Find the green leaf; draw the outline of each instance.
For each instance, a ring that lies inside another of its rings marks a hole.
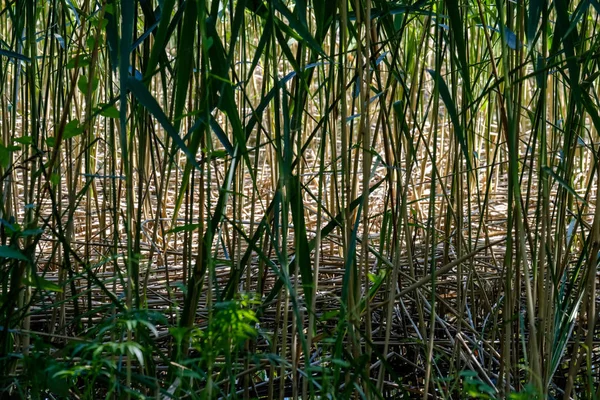
[[[333,358],[335,359],[331,359],[331,363],[335,365],[339,366],[343,368],[348,368],[352,365],[349,362],[341,359],[339,359]]]
[[[29,286],[35,287],[41,290],[56,292],[63,292],[62,288],[56,284],[34,273],[32,277],[28,276],[23,279],[24,283]]]
[[[74,119],[65,125],[63,136],[64,139],[69,139],[79,135],[84,131],[83,127],[79,125],[79,121],[78,119]]]
[[[225,150],[215,150],[211,152],[208,152],[207,150],[207,154],[210,154],[211,158],[215,159],[226,158],[228,154],[229,153]]]
[[[0,166],[5,169],[9,166],[11,158],[10,156],[10,152],[6,147],[1,144],[0,145]]]
[[[0,246],[0,258],[13,259],[24,261],[28,261],[28,258],[19,250],[9,246],[3,245],[5,246]]]
[[[79,89],[84,95],[88,95],[88,87],[90,87],[90,83],[86,75],[81,75],[78,80],[78,84],[77,84]],[[97,89],[99,81],[97,77],[93,77],[91,83],[91,91],[92,93]]]
[[[98,19],[98,20],[95,24],[95,26],[102,30],[105,30],[107,27],[109,23],[109,20],[105,18],[106,19]],[[99,38],[99,45],[102,44],[102,38]]]
[[[31,59],[19,53],[8,50],[6,50],[0,49],[0,55],[9,58],[13,58],[30,63]]]
[[[118,21],[119,23],[118,14],[116,11],[116,0],[107,0],[105,7],[106,12],[103,18],[107,21],[106,30],[106,39],[110,63],[113,72],[116,72],[118,64],[118,34],[119,30]]]
[[[194,64],[194,53],[193,48],[195,39],[197,12],[195,1],[186,1],[185,5],[181,39],[179,41],[177,50],[178,54],[174,87],[175,92],[174,115],[176,119],[182,114],[187,101],[187,95],[189,87],[189,83],[192,76],[191,74]],[[181,122],[177,119],[174,127],[179,128]]]
[[[191,231],[193,231],[199,228],[200,224],[187,224],[185,225],[168,230],[167,233],[190,232]]]
[[[93,51],[94,48],[97,41],[95,36],[89,36],[86,40],[86,46],[90,52]],[[98,38],[98,43],[100,44],[102,40],[102,38],[100,35]]]
[[[165,47],[169,40],[170,33],[169,32],[169,25],[171,21],[171,16],[174,8],[175,2],[174,0],[165,0],[161,5],[162,11],[162,15],[159,22],[159,25],[154,37],[154,43],[151,50],[150,57],[144,76],[145,79],[152,75],[155,71],[161,56],[165,54]]]
[[[109,107],[103,109],[100,111],[100,115],[105,117],[110,118],[118,119],[120,114],[119,115],[119,110],[114,106],[107,106]]]
[[[581,196],[577,194],[577,193],[566,181],[553,171],[550,167],[546,166],[542,167],[543,172],[544,172],[553,178],[571,194],[577,198],[578,200],[584,204],[588,204]]]
[[[454,133],[456,134],[457,138],[465,157],[469,171],[472,167],[471,162],[471,158],[469,154],[468,147],[459,119],[457,110],[447,85],[441,75],[436,71],[428,69],[428,72],[436,82],[440,94],[448,112],[454,128]]]
[[[20,235],[21,237],[36,236],[37,236],[43,233],[44,232],[42,229],[38,228],[33,228],[31,229],[27,229],[23,231]]]
[[[306,303],[309,307],[312,305],[313,287],[313,281],[310,250],[309,242],[306,228],[304,212],[304,203],[302,195],[300,178],[296,175],[292,175],[290,181],[290,193],[289,200],[295,232],[296,252],[296,262],[299,267]]]
[[[447,8],[452,36],[454,40],[453,42],[456,49],[456,52],[460,67],[460,71],[464,82],[462,86],[469,101],[471,97],[471,88],[469,71],[469,67],[467,59],[467,48],[465,38],[463,35],[464,27],[464,23],[461,14],[462,7],[458,0],[448,0]]]
[[[532,45],[538,29],[541,19],[541,15],[544,5],[541,0],[530,0],[529,5],[527,12],[527,30],[526,32],[528,44]]]
[[[130,342],[126,344],[129,353],[134,355],[135,356],[142,367],[144,366],[144,357],[139,345],[136,343]]]
[[[319,54],[324,55],[325,54],[322,48],[312,35],[306,24],[304,23],[293,14],[282,1],[278,0],[274,2],[275,9],[281,13],[286,19],[288,23],[284,23],[281,21],[283,25],[289,26],[298,35],[300,40],[307,44],[312,50]]]
[[[318,319],[322,322],[325,322],[329,320],[336,319],[339,317],[340,311],[338,310],[330,310],[332,311],[327,311]]]
[[[55,186],[58,186],[60,183],[60,175],[56,173],[52,173],[50,178],[50,182]]]
[[[28,145],[32,144],[32,138],[29,136],[25,136],[23,137],[17,137],[13,139],[13,141],[21,144]]]
[[[78,68],[82,68],[87,66],[90,64],[90,60],[88,56],[86,55],[80,54],[70,59],[66,66],[67,69],[70,69],[75,68],[76,64]]]

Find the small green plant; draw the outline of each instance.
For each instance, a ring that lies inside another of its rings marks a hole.
[[[253,299],[248,295],[240,295],[239,299],[222,302],[215,304],[213,315],[206,330],[194,330],[200,335],[195,335],[191,346],[195,348],[204,346],[214,348],[220,351],[233,351],[238,350],[247,340],[257,337],[256,324],[259,322],[254,311],[251,307],[261,303]]]
[[[467,370],[460,373],[463,384],[463,392],[465,397],[479,399],[497,399],[497,390],[493,387],[486,383],[481,380],[476,372]]]

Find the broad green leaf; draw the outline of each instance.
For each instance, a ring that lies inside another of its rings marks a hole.
[[[447,9],[452,37],[460,67],[460,72],[463,79],[463,84],[462,88],[469,102],[471,99],[471,83],[467,54],[466,39],[464,35],[464,31],[465,27],[461,13],[462,7],[458,0],[447,0]]]
[[[16,142],[21,144],[28,145],[32,144],[32,137],[28,136],[23,136],[25,137],[17,137],[13,139]]]
[[[168,230],[167,233],[169,233],[188,232],[193,231],[199,228],[200,226],[200,224],[189,224],[181,226]]]
[[[31,59],[19,53],[8,50],[0,49],[0,55],[8,58],[12,58],[16,59],[30,63]]]
[[[92,78],[91,87],[86,75],[81,75],[78,80],[78,87],[82,94],[87,95],[88,93],[88,87],[90,87],[92,93],[97,89],[99,81],[97,77]]]
[[[113,71],[116,72],[118,65],[118,34],[119,30],[118,21],[118,16],[115,10],[115,4],[116,0],[107,0],[105,6],[105,12],[104,17],[107,22],[106,29],[106,39],[108,46],[108,51],[110,63]]]
[[[79,121],[78,119],[74,119],[65,125],[63,136],[63,139],[69,139],[75,137],[79,135],[84,131],[84,127],[79,125]]]
[[[108,118],[118,119],[119,117],[119,111],[116,107],[111,105],[101,111],[100,110],[100,115],[101,115]]]
[[[31,277],[27,275],[23,280],[24,284],[42,290],[56,292],[63,292],[62,288],[56,284],[36,274]]]
[[[526,30],[528,44],[531,46],[533,45],[533,41],[537,33],[541,20],[541,14],[543,9],[546,3],[540,0],[530,0],[527,11],[527,32]]]
[[[22,252],[15,248],[5,245],[2,246],[0,246],[0,258],[14,259],[24,261],[28,261],[28,259]]]
[[[79,68],[83,68],[88,66],[90,62],[90,60],[88,56],[83,54],[80,54],[70,59],[66,66],[67,69],[70,69],[75,68],[76,65]]]
[[[164,54],[167,43],[168,43],[170,34],[169,29],[170,18],[174,8],[175,0],[166,0],[162,2],[162,12],[157,31],[154,39],[154,43],[151,50],[150,57],[147,68],[144,74],[144,78],[148,78],[154,74],[162,53]]]
[[[0,144],[0,166],[5,169],[9,166],[11,159],[11,153],[4,145]]]
[[[50,178],[50,182],[55,186],[59,185],[61,180],[61,179],[60,175],[56,173],[52,173]]]
[[[27,229],[22,232],[21,232],[20,236],[23,237],[33,236],[37,236],[43,233],[44,232],[42,229],[38,228],[29,228],[31,229]]]
[[[468,150],[468,146],[461,126],[456,107],[449,90],[444,80],[439,73],[433,70],[429,69],[428,72],[431,75],[439,89],[439,92],[445,105],[453,125],[455,135],[456,135],[461,148],[464,154],[468,169],[472,169],[471,160],[471,156]]]

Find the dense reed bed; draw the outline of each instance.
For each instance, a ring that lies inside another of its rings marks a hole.
[[[544,398],[598,398],[600,386],[597,278],[600,243],[600,212],[598,190],[599,68],[598,2],[594,1],[507,1],[262,0],[4,1],[0,9],[0,384],[1,398],[199,398],[336,398]]]

